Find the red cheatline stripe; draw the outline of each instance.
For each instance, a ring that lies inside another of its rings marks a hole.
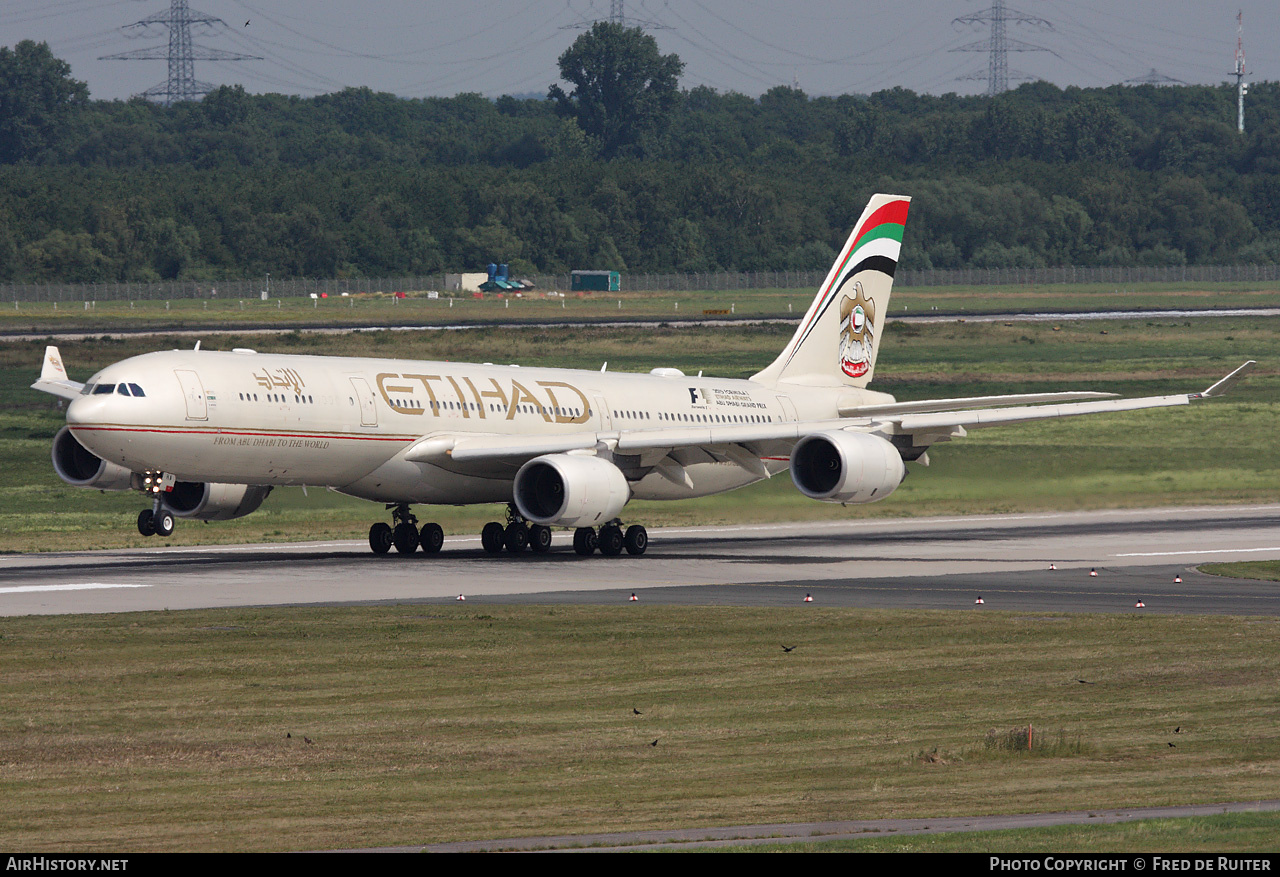
[[[417,437],[391,437],[368,435],[346,434],[264,432],[254,432],[210,429],[204,430],[175,428],[119,427],[73,426],[71,431],[94,431],[151,433],[175,435],[212,435],[245,436],[276,438],[325,439],[342,440],[409,442],[416,441]]]

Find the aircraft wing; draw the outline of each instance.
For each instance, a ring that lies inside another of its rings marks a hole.
[[[546,454],[608,452],[639,457],[643,467],[653,467],[674,481],[685,479],[678,460],[667,461],[668,455],[700,450],[710,458],[730,461],[764,478],[769,474],[761,459],[762,451],[773,457],[807,435],[830,430],[848,430],[878,434],[892,442],[897,435],[908,441],[907,447],[923,448],[936,441],[964,435],[967,429],[1084,415],[1185,405],[1197,400],[1222,396],[1257,365],[1251,360],[1200,393],[1121,399],[1102,393],[1058,393],[952,399],[952,410],[946,410],[948,399],[850,409],[850,416],[834,419],[746,425],[719,425],[607,431],[541,437],[463,434],[427,436],[406,450],[404,459],[464,471],[516,468],[532,458]],[[985,400],[1045,401],[1084,398],[1088,400],[973,409]]]
[[[80,395],[84,385],[69,379],[58,350],[57,346],[47,346],[45,353],[40,377],[31,387],[35,389],[68,399],[72,399]]]

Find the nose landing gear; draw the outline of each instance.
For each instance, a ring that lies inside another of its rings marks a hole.
[[[134,474],[134,484],[140,492],[152,499],[153,507],[140,512],[137,519],[137,527],[141,535],[146,536],[158,535],[163,536],[171,535],[175,527],[175,516],[163,506],[161,495],[163,491],[171,489],[176,480],[174,476],[159,472],[146,471],[141,475],[140,480],[138,475]]]

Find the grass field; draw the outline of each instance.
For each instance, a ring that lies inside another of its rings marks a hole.
[[[1274,798],[1279,764],[1280,621],[1265,619],[937,612],[649,607],[465,607],[450,605],[216,611],[6,619],[0,645],[6,683],[0,690],[0,846],[27,851],[325,849],[548,834],[859,818],[993,814]],[[1110,831],[1145,849],[1155,837],[1179,849],[1275,849],[1275,817],[1241,818],[1183,834],[1133,834],[1154,828],[1074,830],[1039,841],[1055,849],[1106,848]],[[1037,744],[1029,751],[1004,745],[1030,724]]]
[[[655,319],[702,317],[704,313],[729,311],[728,317],[789,318],[798,320],[813,299],[812,289],[757,289],[753,290],[627,291],[617,293],[567,294],[563,298],[538,291],[521,298],[487,296],[478,300],[467,294],[430,300],[417,291],[399,300],[390,291],[324,299],[278,298],[265,302],[254,299],[186,299],[131,301],[18,302],[0,305],[0,333],[61,330],[118,331],[141,326],[183,328],[195,326],[227,329],[270,324],[289,326],[322,325],[350,326]],[[962,286],[895,288],[889,316],[1031,312],[1065,313],[1098,310],[1212,309],[1275,307],[1279,291],[1274,284],[1223,283],[1215,284],[1130,285]]]

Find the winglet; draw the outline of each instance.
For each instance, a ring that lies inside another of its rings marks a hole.
[[[1201,393],[1193,395],[1192,398],[1211,398],[1224,395],[1232,389],[1237,383],[1255,369],[1257,362],[1251,359]]]

